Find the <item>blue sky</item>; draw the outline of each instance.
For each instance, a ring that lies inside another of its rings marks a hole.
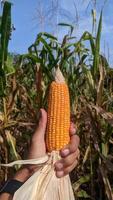
[[[75,26],[75,35],[79,38],[85,30],[91,31],[92,29],[92,21],[91,12],[92,4],[88,4],[89,0],[34,0],[12,0],[11,2],[13,3],[12,10],[12,21],[16,29],[13,33],[12,36],[12,40],[10,41],[9,50],[12,52],[19,53],[23,53],[27,52],[28,47],[32,44],[35,39],[38,32],[43,31],[47,31],[57,35],[60,39],[62,38],[63,34],[65,34],[67,30],[63,31],[65,29],[56,27],[57,22],[70,22],[74,24]],[[101,51],[106,54],[107,57],[109,53],[110,58],[110,62],[113,66],[113,9],[113,0],[107,0],[107,1],[104,7],[103,20],[102,42],[101,43]],[[97,0],[96,11],[97,9],[97,19],[99,18],[99,14],[103,5],[104,0]],[[51,2],[53,2],[55,8],[53,12],[51,12]]]

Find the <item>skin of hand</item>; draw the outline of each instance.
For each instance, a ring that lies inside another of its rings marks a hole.
[[[62,149],[61,148],[60,153],[61,159],[55,163],[55,172],[57,177],[60,178],[68,174],[77,166],[79,157],[80,156],[79,145],[79,137],[76,135],[75,134],[76,130],[73,123],[71,123],[70,126],[70,140],[69,144]],[[45,110],[43,109],[40,110],[41,115],[38,126],[32,138],[29,152],[28,157],[28,159],[33,159],[44,156],[46,153],[45,136],[47,121],[47,114]],[[25,166],[17,172],[13,178],[14,179],[15,179],[22,182],[26,181],[34,172],[38,170],[38,167],[34,165],[28,165],[30,166]],[[11,200],[12,198],[12,196],[10,194],[4,193],[0,195],[0,200]]]
[[[76,130],[76,128],[75,128],[73,123],[71,123],[70,126],[70,140],[69,144],[62,149],[61,149],[60,153],[61,157],[61,159],[55,163],[55,168],[56,176],[59,178],[64,176],[71,172],[77,165],[78,164],[78,160],[80,156],[80,152],[78,146],[79,148],[79,138],[76,134],[75,136]],[[39,124],[32,138],[31,145],[28,158],[31,159],[41,157],[45,155],[46,154],[45,137],[46,128],[47,122],[47,114],[45,110],[43,109],[40,110],[41,115],[40,117]]]

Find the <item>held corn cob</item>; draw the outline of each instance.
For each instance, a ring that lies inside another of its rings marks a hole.
[[[52,152],[54,150],[59,150],[65,146],[69,141],[69,135],[70,117],[70,107],[69,94],[68,87],[58,69],[56,73],[56,75],[57,79],[51,83],[49,92],[48,105],[48,121],[47,125],[46,142],[47,148],[49,152]],[[58,78],[59,77],[61,78]]]
[[[56,75],[57,79],[56,77],[55,81],[51,83],[48,102],[48,118],[46,140],[48,151],[47,155],[43,156],[45,157],[34,159],[36,160],[18,161],[22,164],[31,163],[38,164],[41,168],[23,184],[23,186],[19,188],[16,192],[13,197],[13,200],[68,200],[75,200],[74,195],[71,184],[69,175],[66,176],[59,179],[56,176],[54,168],[54,163],[60,158],[59,151],[59,150],[69,142],[69,136],[70,114],[70,110],[69,95],[68,88],[58,68]],[[12,163],[7,166],[9,166],[15,163]],[[18,162],[17,160],[16,163]]]

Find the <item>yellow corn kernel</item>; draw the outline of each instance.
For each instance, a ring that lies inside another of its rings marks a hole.
[[[70,117],[70,106],[69,95],[68,86],[64,83],[58,83],[54,81],[53,81],[50,86],[48,102],[48,120],[47,125],[46,142],[47,148],[49,152],[53,151],[54,150],[59,150],[65,146],[69,141],[69,135]]]

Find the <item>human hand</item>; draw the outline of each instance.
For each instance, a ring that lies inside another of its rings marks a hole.
[[[79,146],[79,138],[76,134],[75,136],[76,130],[73,123],[71,123],[70,128],[70,141],[68,145],[67,145],[60,151],[61,159],[55,163],[55,168],[56,176],[59,178],[63,176],[68,174],[69,173],[77,166],[80,153],[78,146]],[[41,116],[39,122],[39,124],[33,136],[31,141],[31,145],[28,157],[30,159],[41,157],[45,155],[46,153],[45,136],[47,121],[47,114],[45,110],[43,109],[40,110]]]
[[[71,123],[70,128],[70,141],[68,145],[67,145],[60,151],[61,159],[55,163],[56,176],[59,178],[64,176],[68,174],[77,166],[80,155],[80,152],[78,146],[79,146],[79,142],[80,142],[79,138],[76,134],[76,128],[75,128],[73,123]]]
[[[76,135],[75,134],[76,131],[73,123],[71,123],[70,128],[70,141],[68,145],[67,145],[60,151],[61,159],[55,163],[55,168],[56,176],[59,178],[64,176],[71,172],[76,166],[78,162],[78,160],[80,153],[78,148],[79,144],[79,137]],[[45,110],[43,109],[41,109],[41,116],[39,122],[39,124],[32,138],[31,142],[30,151],[29,149],[28,159],[33,159],[41,157],[45,155],[46,153],[45,136],[47,121],[47,114]],[[24,167],[17,172],[13,178],[19,181],[24,182],[38,169],[37,166],[33,165],[28,166]],[[4,193],[0,195],[0,200],[8,200],[12,199],[12,195],[11,195],[7,193]]]

